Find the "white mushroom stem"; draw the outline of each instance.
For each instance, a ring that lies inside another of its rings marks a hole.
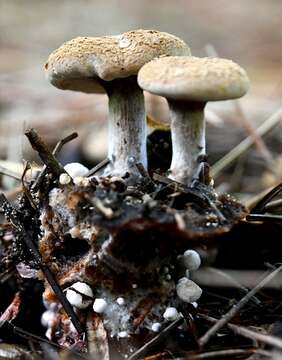
[[[115,80],[108,82],[102,82],[105,88],[109,98],[109,139],[108,156],[110,163],[104,171],[104,175],[119,176],[123,176],[127,171],[131,175],[140,175],[134,163],[141,163],[146,170],[147,166],[146,139],[146,120],[143,92],[137,84],[136,76],[133,76],[128,78]]]
[[[197,102],[192,102],[176,101],[168,100],[170,111],[171,125],[172,147],[173,152],[169,176],[171,179],[184,184],[189,185],[197,169],[199,159],[201,156],[206,154],[205,129],[204,112],[205,103]]]

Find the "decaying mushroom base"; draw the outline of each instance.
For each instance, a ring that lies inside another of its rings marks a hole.
[[[92,287],[95,298],[103,298],[107,303],[107,307],[101,316],[108,336],[116,341],[124,341],[123,336],[129,337],[129,343],[145,331],[150,332],[154,323],[166,324],[162,314],[168,306],[177,306],[180,301],[175,290],[177,281],[185,275],[185,271],[177,261],[178,255],[189,248],[197,247],[227,231],[245,215],[245,209],[229,196],[216,197],[214,193],[209,187],[201,185],[199,189],[185,192],[164,187],[160,190],[153,192],[155,199],[148,195],[147,190],[125,185],[122,179],[105,179],[92,182],[87,186],[61,186],[50,191],[48,202],[42,210],[41,219],[43,235],[40,241],[40,251],[43,258],[49,265],[61,286],[65,289],[77,281],[84,281]],[[46,283],[44,298],[50,303],[56,301],[50,286]],[[124,298],[124,305],[116,303],[118,298]],[[156,190],[160,184],[154,184]],[[130,345],[133,352],[134,347]]]

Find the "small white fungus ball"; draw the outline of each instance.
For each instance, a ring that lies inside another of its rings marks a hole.
[[[69,163],[64,166],[64,168],[69,175],[73,178],[81,176],[80,177],[86,176],[85,175],[89,172],[89,169],[80,163],[74,162],[73,163]]]
[[[83,301],[82,295],[79,294],[73,290],[69,289],[68,289],[66,293],[66,297],[69,302],[71,305],[80,309],[83,309],[87,307],[88,305],[89,304],[85,305],[87,304]]]
[[[99,314],[103,313],[106,309],[107,307],[107,303],[104,299],[100,298],[96,298],[94,302],[93,307],[94,312],[98,313]]]
[[[41,317],[41,322],[42,326],[46,327],[47,328],[51,326],[56,317],[55,313],[51,310],[44,311]]]
[[[158,332],[161,330],[161,324],[157,322],[155,323],[153,323],[151,327],[152,331],[157,333]]]
[[[125,302],[124,298],[120,297],[119,296],[116,300],[117,304],[121,306],[122,306],[126,303]]]
[[[200,267],[201,263],[201,259],[199,253],[194,250],[186,250],[181,258],[181,260],[182,262],[187,269],[194,271],[198,269]]]
[[[71,181],[71,179],[69,175],[65,173],[62,173],[59,178],[59,183],[62,185],[66,185],[70,183]]]
[[[164,319],[165,319],[169,321],[173,321],[177,319],[178,319],[179,315],[179,314],[176,308],[174,307],[167,307],[163,315]]]
[[[190,280],[185,277],[182,277],[178,282],[176,286],[176,292],[179,299],[185,302],[190,303],[196,302],[201,296],[202,294],[202,290],[196,283],[191,280]]]
[[[80,293],[89,297],[93,298],[93,292],[90,286],[87,284],[83,282],[76,282],[69,288],[72,289],[73,289]]]
[[[91,288],[88,284],[81,282],[75,282],[66,292],[66,296],[71,305],[76,307],[80,309],[84,309],[88,307],[91,304],[93,296],[93,292]],[[84,298],[85,295],[88,298]]]

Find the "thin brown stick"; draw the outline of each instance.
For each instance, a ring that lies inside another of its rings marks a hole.
[[[34,341],[41,343],[45,343],[51,346],[77,356],[80,358],[90,360],[85,356],[76,351],[69,349],[49,340],[46,339],[34,334],[27,331],[17,326],[16,326],[10,322],[8,322],[8,325],[12,327],[13,331],[20,336],[26,339]]]
[[[224,269],[220,269],[209,267],[202,267],[195,272],[191,274],[191,279],[199,285],[203,287],[207,286],[216,288],[220,287],[221,288],[237,288],[247,293],[249,292],[249,288],[253,288],[265,275],[265,271],[259,270],[242,270]],[[279,274],[273,279],[265,285],[265,288],[270,289],[281,289],[282,278],[282,274]],[[254,302],[259,305],[260,301],[255,297],[253,297]]]
[[[235,100],[234,102],[234,106],[235,110],[239,116],[242,123],[242,124],[253,139],[255,145],[257,149],[263,157],[265,160],[270,170],[273,169],[274,160],[271,154],[262,138],[257,132],[256,130],[247,117],[246,117],[241,105],[240,100]]]
[[[233,101],[234,108],[238,115],[240,119],[242,124],[248,133],[253,139],[253,141],[259,151],[266,161],[270,170],[273,168],[273,158],[270,152],[264,142],[261,136],[256,130],[250,121],[246,116],[242,108],[242,106],[240,100],[237,100]],[[208,44],[206,47],[206,51],[208,55],[209,54],[213,57],[218,57],[218,54],[216,49],[212,44]]]
[[[158,360],[168,356],[168,353],[166,352],[159,352],[159,353],[143,358],[143,360]]]
[[[230,323],[228,323],[227,326],[231,330],[238,335],[248,338],[254,341],[260,342],[276,348],[280,350],[282,350],[282,341],[280,338],[269,335],[262,334],[246,328],[241,326]],[[218,323],[219,320],[210,316],[203,314],[198,313],[198,316],[203,319],[209,322],[214,324]]]
[[[215,178],[228,166],[232,164],[235,160],[247,151],[253,145],[254,141],[253,136],[249,136],[245,139],[235,147],[227,154],[212,166],[211,171],[211,177]],[[257,132],[258,136],[264,136],[272,130],[281,122],[282,118],[282,108],[280,108],[271,116],[258,128],[256,132]]]
[[[256,221],[263,222],[282,222],[282,215],[263,214],[262,214],[249,214],[248,216],[247,214],[246,220],[250,222],[258,222]]]
[[[170,324],[157,335],[151,339],[151,340],[146,343],[128,358],[128,360],[135,360],[141,358],[147,354],[155,345],[168,336],[169,333],[174,329],[182,324],[184,320],[184,319],[181,315],[181,317]]]
[[[254,283],[258,278],[262,278],[262,273],[256,271],[247,271],[224,269],[220,269],[212,267],[207,266],[200,269],[192,274],[191,273],[191,278],[198,284],[203,286],[224,287],[233,287],[237,288],[246,294],[249,292],[249,287],[255,286]],[[253,297],[252,301],[258,305],[261,302],[255,297]]]
[[[251,213],[262,213],[265,211],[265,207],[275,196],[279,195],[282,191],[282,183],[280,183],[269,191],[260,201],[258,201],[256,205],[252,208]]]
[[[233,360],[235,356],[236,356],[240,357],[244,355],[249,355],[254,354],[254,353],[263,355],[271,358],[271,353],[263,350],[253,348],[249,349],[227,349],[215,351],[212,351],[199,354],[192,355],[192,354],[184,358],[187,359],[191,360],[212,359],[216,359],[221,358],[232,357]]]
[[[27,131],[26,130],[25,134],[33,148],[36,151],[43,162],[52,172],[56,177],[59,177],[62,173],[66,173],[65,169],[64,168],[58,161],[52,153],[48,148],[47,145],[34,129],[31,129]]]
[[[89,171],[85,176],[85,177],[89,177],[92,176],[107,165],[109,164],[110,160],[107,158],[103,160],[94,167],[91,169]]]
[[[21,179],[17,174],[10,170],[5,168],[6,167],[0,166],[0,174],[6,176],[7,176],[14,179],[18,181],[21,181]]]
[[[274,200],[270,202],[265,205],[265,210],[267,211],[271,211],[276,210],[282,207],[282,199],[277,199],[279,200]]]
[[[78,137],[78,135],[75,131],[58,142],[52,152],[53,155],[56,156],[58,156],[57,155],[65,144],[69,142]],[[36,180],[33,184],[32,186],[32,190],[35,191],[39,188],[42,182],[46,175],[47,169],[47,165],[45,164],[41,171]]]
[[[267,276],[255,287],[247,294],[225,314],[224,314],[220,320],[216,323],[199,339],[199,343],[202,347],[207,344],[212,337],[223,327],[247,304],[254,295],[258,292],[270,281],[282,270],[282,265],[281,265]]]

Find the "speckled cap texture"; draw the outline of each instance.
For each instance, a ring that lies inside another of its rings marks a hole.
[[[134,30],[115,36],[93,37],[79,37],[71,40],[65,43],[59,48],[51,53],[45,67],[49,81],[55,86],[61,89],[68,89],[92,93],[104,91],[95,79],[99,78],[106,81],[110,81],[119,78],[125,78],[132,75],[136,75],[141,67],[148,62],[157,57],[164,56],[190,55],[190,50],[184,41],[168,33],[151,30]]]
[[[203,102],[210,101],[233,99],[241,97],[248,91],[249,85],[249,80],[245,71],[237,64],[230,60],[218,58],[202,58],[182,56],[177,57],[170,56],[153,60],[142,67],[139,72],[138,77],[139,86],[148,92],[165,97],[169,99],[199,101]]]

